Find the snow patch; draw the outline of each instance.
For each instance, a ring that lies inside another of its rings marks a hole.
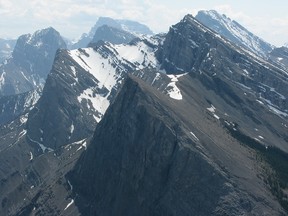
[[[73,134],[75,128],[73,122],[72,123],[70,127],[70,134]]]
[[[87,147],[87,142],[85,140],[81,145],[76,151],[76,152],[82,149],[83,147],[86,151]]]
[[[71,192],[73,189],[73,187],[69,180],[68,179],[68,184],[70,188]]]
[[[248,75],[249,77],[249,72],[245,69],[243,71],[247,77]]]
[[[39,48],[40,47],[44,44],[43,43],[42,41],[39,41],[34,45]]]
[[[71,199],[71,200],[67,205],[64,210],[64,211],[68,209],[74,202],[74,199]]]
[[[27,130],[24,129],[24,130],[19,133],[17,141],[14,143],[18,143],[21,138],[25,135],[26,135],[27,131]],[[11,138],[12,138],[12,137],[11,136]],[[12,144],[11,143],[11,145],[12,145]]]
[[[34,160],[33,159],[33,154],[30,150],[30,161]]]
[[[174,75],[167,75],[171,80],[172,81],[168,84],[166,90],[167,88],[167,94],[172,98],[176,100],[182,100],[182,95],[180,89],[177,87],[176,82],[178,82],[178,78],[183,76],[187,74],[188,73],[182,73],[184,74]]]
[[[265,104],[261,101],[257,99],[256,101],[260,104],[263,105]]]
[[[159,65],[154,53],[153,49],[145,44],[145,43],[141,41],[136,44],[137,45],[132,45],[128,44],[128,45],[123,44],[119,45],[115,45],[115,49],[120,56],[127,61],[128,61],[136,65],[139,65],[137,69],[142,69],[145,67],[149,66],[155,68]]]
[[[21,124],[25,124],[27,122],[28,118],[28,113],[26,114],[21,116],[20,119]]]
[[[276,108],[270,105],[268,105],[268,106],[270,110],[270,111],[279,116],[281,116],[288,117],[288,114],[284,112],[283,112]]]
[[[33,107],[40,98],[40,94],[36,91],[33,91],[33,92],[29,94],[25,100],[24,108],[25,106],[25,108],[29,108],[32,109]]]
[[[73,75],[74,79],[75,77],[76,82],[78,82],[78,76],[77,78],[76,68],[73,66],[71,66],[71,71]]]
[[[48,152],[54,151],[54,150],[50,148],[45,146],[41,143],[37,141],[32,139],[27,135],[27,138],[34,143],[38,144],[41,149],[43,153],[47,150],[50,151]]]
[[[194,137],[191,139],[194,139],[192,140],[196,142],[199,141],[199,138],[192,132],[189,133]]]
[[[71,57],[84,69],[88,72],[100,82],[98,84],[99,88],[106,87],[109,91],[115,86],[117,77],[116,70],[111,64],[109,58],[104,58],[97,52],[96,52],[91,48],[87,48],[84,50],[71,50],[70,53]]]
[[[108,97],[110,95],[105,96],[99,95],[101,94],[94,93],[94,89],[92,88],[91,88],[84,90],[77,98],[80,104],[83,100],[88,102],[87,103],[88,109],[94,109],[94,110],[99,112],[99,115],[97,116],[94,115],[94,117],[97,123],[99,123],[106,111],[110,104]]]
[[[2,88],[2,87],[5,83],[5,78],[6,72],[3,72],[0,77],[0,88]]]
[[[82,139],[84,140],[80,140],[65,146],[65,149],[69,150],[67,151],[71,150],[72,146],[75,145],[80,145],[80,146],[76,151],[76,152],[82,149],[83,147],[86,151],[87,147],[87,143],[86,139]]]
[[[215,114],[216,109],[211,103],[211,107],[207,108],[206,109],[212,113],[215,119],[216,118],[218,120],[221,118],[219,116]]]
[[[155,81],[159,80],[161,78],[160,73],[157,72],[154,79],[153,80],[151,85],[153,85]]]
[[[282,61],[284,59],[280,57],[276,58],[279,60],[277,61]]]
[[[215,113],[216,108],[211,104],[211,107],[209,108],[207,108],[207,110],[213,113]]]

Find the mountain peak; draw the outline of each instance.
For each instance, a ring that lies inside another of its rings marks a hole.
[[[231,19],[224,14],[222,14],[222,15],[215,10],[200,10],[197,15],[204,14],[209,16],[215,19],[221,19],[225,18],[231,20]]]
[[[6,74],[5,84],[1,87],[0,92],[4,95],[16,94],[26,92],[38,87],[38,85],[42,85],[45,81],[47,75],[51,69],[56,51],[60,48],[66,48],[66,43],[58,32],[53,28],[51,27],[37,31],[33,34],[28,34],[20,36],[17,41],[14,49],[12,55],[10,63],[2,66],[5,69],[0,70],[10,72]]]
[[[41,34],[39,35],[51,34],[55,34],[60,35],[60,34],[57,30],[50,26],[51,27],[48,27],[37,31],[32,35],[37,35]]]
[[[67,48],[66,47],[65,43],[61,36],[59,32],[52,27],[49,27],[44,29],[38,30],[32,34],[27,34],[20,36],[15,47],[16,51],[17,50],[19,45],[23,43],[25,44],[26,43],[36,47],[38,47],[42,46],[44,42],[48,42],[55,41],[59,42],[63,48]]]
[[[126,44],[133,40],[135,37],[135,36],[128,32],[124,30],[110,26],[105,24],[106,25],[103,25],[98,28],[97,29],[93,38],[90,44],[92,43],[96,43],[101,40],[110,42],[111,43],[116,44],[120,44],[124,43]]]
[[[231,19],[224,14],[220,14],[214,10],[205,11],[201,10],[203,11],[199,11],[195,18],[200,22],[222,36],[232,42],[239,46],[243,47],[249,51],[261,57],[266,58],[268,53],[272,50],[273,46],[252,33],[245,28],[237,22]]]
[[[83,33],[81,39],[72,46],[73,49],[80,48],[85,48],[92,40],[96,32],[101,26],[106,25],[114,28],[120,30],[128,32],[130,34],[134,35],[134,37],[137,37],[141,35],[152,35],[153,33],[147,26],[138,22],[130,20],[126,20],[116,19],[118,20],[108,17],[99,17],[95,25],[93,26],[88,34]]]
[[[186,14],[182,20],[183,22],[195,20],[195,19],[192,14]]]

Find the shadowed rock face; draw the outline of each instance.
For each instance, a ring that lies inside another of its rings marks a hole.
[[[183,109],[191,110],[191,115],[195,114],[191,105],[187,106],[186,102],[176,102],[136,78],[128,78],[113,104],[109,108],[103,119],[98,125],[92,141],[86,152],[82,155],[70,177],[76,196],[76,204],[82,214],[87,215],[185,215],[236,215],[243,214],[260,215],[267,211],[277,215],[277,207],[266,206],[256,201],[267,195],[264,189],[261,193],[261,183],[254,180],[255,176],[246,165],[241,167],[242,160],[246,160],[250,164],[247,152],[239,149],[239,145],[226,147],[224,151],[219,149],[220,141],[225,145],[235,145],[226,143],[228,134],[218,125],[214,129],[210,128],[203,132],[201,123],[196,129],[193,122],[200,119],[182,113]],[[223,139],[210,141],[209,129],[217,133],[222,130]],[[246,176],[247,180],[243,181],[235,178],[237,176]],[[231,151],[230,147],[235,151],[240,150],[227,157],[227,153]],[[205,115],[198,113],[202,119],[205,123]],[[234,165],[228,165],[230,159],[234,160]],[[187,82],[191,84],[191,78],[187,78]],[[197,135],[191,133],[192,128]],[[252,187],[254,183],[254,189],[249,191]]]
[[[201,205],[209,195],[209,190],[201,193],[201,187],[224,187],[225,178],[219,172],[214,176],[209,176],[215,168],[205,160],[205,156],[198,153],[193,145],[194,143],[186,137],[177,123],[161,105],[152,97],[141,89],[140,84],[129,78],[126,82],[119,96],[107,114],[107,118],[100,123],[96,132],[89,151],[81,160],[81,164],[85,164],[86,168],[76,167],[75,180],[77,189],[84,198],[83,202],[88,201],[89,207],[83,211],[91,215],[97,213],[101,215],[128,214],[147,215],[180,214],[197,213],[201,216],[213,211],[220,196],[226,193],[225,190],[218,191],[209,199],[210,205],[201,210]],[[191,188],[195,193],[190,193]],[[190,148],[184,148],[186,144]],[[197,182],[198,186],[193,189]],[[106,133],[110,134],[107,138]],[[76,177],[78,174],[81,178]]]
[[[60,50],[56,55],[52,70],[47,79],[46,85],[43,90],[43,95],[33,109],[29,114],[29,118],[27,122],[28,135],[30,139],[45,144],[43,145],[53,149],[58,149],[63,145],[81,140],[91,135],[95,129],[96,122],[92,115],[93,111],[89,110],[90,105],[82,105],[77,98],[81,93],[84,90],[91,86],[95,87],[97,94],[107,94],[108,90],[97,88],[97,81],[74,61],[67,50]],[[77,70],[77,83],[71,69],[71,68],[75,68],[75,74]],[[66,64],[62,65],[64,61]]]

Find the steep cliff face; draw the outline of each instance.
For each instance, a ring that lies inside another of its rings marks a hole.
[[[69,54],[69,51],[61,50],[56,55],[52,70],[47,79],[46,85],[43,90],[43,95],[30,113],[27,124],[28,136],[31,141],[35,143],[38,143],[52,149],[58,149],[60,146],[75,142],[86,138],[94,131],[96,122],[96,115],[100,115],[99,111],[90,109],[90,107],[93,107],[90,101],[85,102],[80,99],[81,93],[87,89],[92,88],[95,90],[86,93],[92,97],[96,94],[102,94],[104,98],[109,93],[106,88],[97,87],[97,81],[91,74],[86,71],[76,63],[74,61]],[[66,65],[63,65],[62,61],[66,61]]]
[[[69,178],[73,187],[75,204],[83,215],[192,215],[239,215],[243,214],[260,215],[266,213],[276,215],[281,215],[281,207],[276,203],[267,189],[263,188],[263,182],[257,178],[257,165],[251,157],[251,152],[239,145],[220,124],[219,117],[211,116],[209,112],[201,111],[200,103],[209,104],[204,98],[214,96],[209,94],[195,97],[194,93],[190,93],[193,78],[187,76],[178,82],[183,95],[183,100],[173,100],[137,78],[128,78],[114,102],[107,111],[104,118],[98,125],[90,145],[85,153],[81,157]],[[265,199],[269,206],[260,200]],[[193,94],[194,102],[190,101]],[[188,83],[190,88],[186,89]]]

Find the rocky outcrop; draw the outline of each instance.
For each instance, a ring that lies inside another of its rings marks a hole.
[[[198,113],[202,121],[198,128],[193,122],[199,118],[190,117],[182,113],[183,109],[190,110],[195,105],[185,106],[189,101],[176,103],[153,88],[134,77],[129,77],[114,102],[109,108],[103,120],[98,124],[92,141],[86,152],[81,157],[73,171],[69,176],[75,195],[75,203],[83,215],[212,215],[238,215],[242,214],[261,215],[265,212],[274,215],[281,215],[281,211],[269,194],[263,187],[261,181],[255,181],[257,172],[251,172],[248,167],[251,162],[248,152],[239,149],[240,145],[230,141],[223,137],[221,141],[210,137],[212,128],[202,131],[203,123],[207,121],[205,115]],[[224,134],[221,128],[210,122],[213,126],[214,133]],[[237,153],[230,154],[231,148],[239,150]],[[239,165],[246,159],[247,165]],[[264,198],[269,204],[259,201]],[[191,82],[191,78],[186,77],[187,82]],[[217,146],[224,141],[222,147]],[[245,176],[245,180],[241,180],[241,176]],[[228,161],[233,160],[233,165]],[[192,111],[191,115],[196,114]]]

